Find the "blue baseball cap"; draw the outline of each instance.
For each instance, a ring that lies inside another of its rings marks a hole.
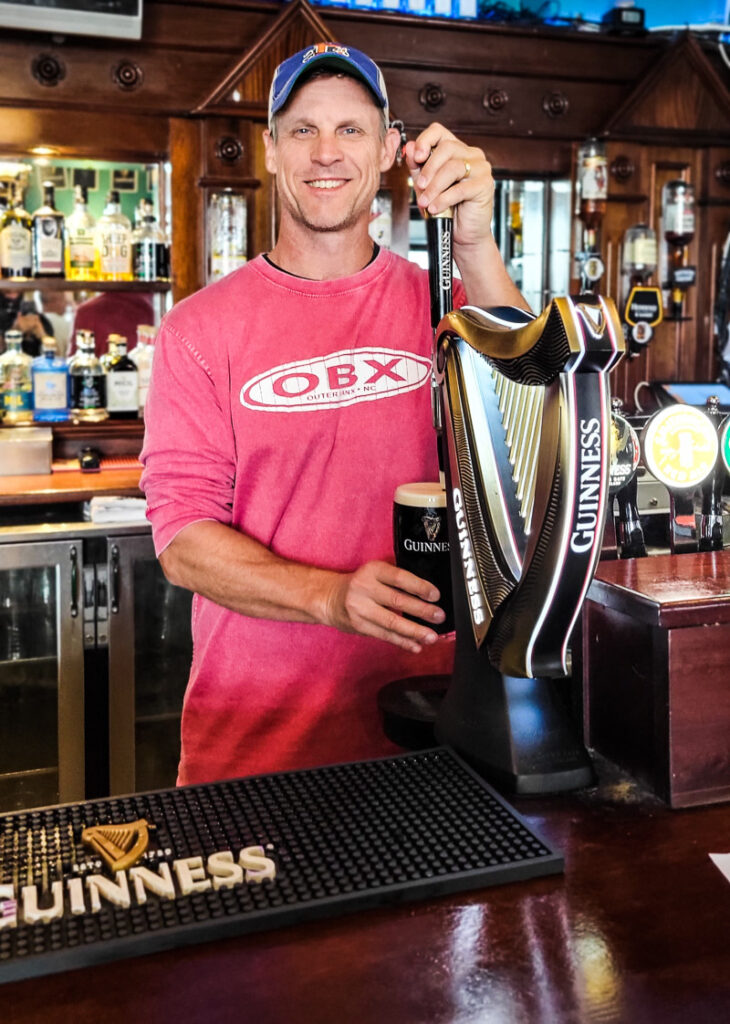
[[[269,127],[274,115],[283,108],[300,78],[314,66],[323,66],[347,72],[368,87],[379,106],[383,108],[386,121],[389,120],[388,101],[384,79],[381,70],[372,60],[359,50],[333,42],[320,42],[298,52],[281,63],[274,73],[269,96]]]

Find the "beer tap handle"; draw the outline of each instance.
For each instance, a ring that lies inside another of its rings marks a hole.
[[[643,530],[638,511],[637,499],[638,493],[638,478],[635,474],[628,483],[618,491],[616,498],[619,510],[617,539],[621,559],[643,557],[647,555]]]
[[[721,453],[719,451],[713,470],[701,486],[701,508],[699,526],[699,551],[723,550],[723,525],[722,496],[725,479],[725,469]],[[719,431],[724,416],[719,409],[719,399],[714,395],[708,397],[705,412]]]
[[[428,264],[430,300],[431,325],[434,332],[434,365],[436,360],[435,341],[435,332],[441,320],[453,308],[452,266],[453,268],[452,243],[453,213],[450,208],[437,215],[425,214],[428,249]],[[432,414],[434,428],[440,435],[443,428],[439,388],[436,378],[435,368],[432,368],[431,380]],[[440,466],[442,460],[440,451]]]

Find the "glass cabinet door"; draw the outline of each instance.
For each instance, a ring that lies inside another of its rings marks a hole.
[[[0,812],[84,799],[84,676],[80,580],[82,548],[81,540],[39,543],[0,544]]]
[[[110,792],[116,794],[175,786],[180,749],[180,720],[183,696],[187,684],[192,654],[190,623],[192,594],[167,582],[155,557],[151,536],[109,536],[107,544],[109,591],[109,703]]]

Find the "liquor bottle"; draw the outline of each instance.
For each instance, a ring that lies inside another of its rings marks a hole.
[[[69,419],[69,377],[66,362],[57,353],[56,338],[46,335],[42,340],[42,353],[32,361],[32,382],[34,411],[33,418],[39,422],[63,422]]]
[[[117,341],[122,336],[114,333],[107,336],[107,350],[99,357],[99,361],[105,373],[108,373],[111,362],[116,355],[117,349]]]
[[[143,417],[150,382],[154,352],[154,343],[156,335],[156,328],[150,325],[139,325],[137,329],[137,343],[134,349],[129,354],[137,367],[138,373],[138,416]]]
[[[154,216],[151,202],[143,200],[141,223],[133,230],[132,237],[133,269],[135,279],[143,281],[169,280],[169,259],[165,237]]]
[[[109,418],[106,406],[106,375],[100,362],[95,353],[95,338],[93,332],[88,330],[78,330],[75,336],[76,351],[68,363],[69,379],[69,405],[72,419],[87,422],[99,422]]]
[[[213,193],[209,200],[209,281],[215,281],[243,265],[247,259],[247,211],[245,198],[228,187],[220,193]]]
[[[578,188],[580,200],[579,216],[584,228],[584,249],[588,252],[597,252],[597,231],[606,212],[607,200],[607,186],[608,178],[605,145],[596,138],[589,138],[580,148],[578,156]]]
[[[392,194],[389,188],[380,188],[372,201],[368,229],[370,237],[382,248],[392,249]]]
[[[12,205],[3,214],[0,224],[0,272],[3,278],[30,278],[32,274],[31,218],[22,205],[22,190],[18,185]]]
[[[628,229],[624,237],[622,260],[623,273],[627,276],[629,287],[646,284],[656,270],[657,262],[657,243],[656,234],[653,229],[646,224],[640,223]]]
[[[105,209],[96,226],[96,241],[99,263],[99,279],[110,281],[132,281],[131,225],[128,218],[122,213],[118,191],[113,190],[108,193]]]
[[[111,419],[136,419],[138,415],[138,372],[137,367],[127,354],[127,339],[120,335],[109,335],[109,347],[114,353],[109,363],[106,377],[107,393],[107,409]]]
[[[32,358],[22,351],[22,332],[15,330],[8,330],[4,336],[6,350],[0,357],[0,387],[2,391],[3,425],[14,426],[33,422],[32,381],[31,372]]]
[[[64,247],[64,216],[55,207],[55,189],[51,182],[43,182],[43,205],[35,211],[32,217],[32,258],[34,277],[63,277],[65,272]]]
[[[66,277],[71,281],[95,281],[97,276],[97,266],[95,240],[96,222],[89,212],[87,204],[88,194],[85,185],[76,185],[73,213],[66,218]]]
[[[672,315],[677,318],[681,317],[685,290],[694,281],[694,268],[685,266],[685,248],[692,241],[695,231],[695,200],[694,187],[689,183],[679,179],[667,182],[662,191],[662,217],[664,234],[669,250],[669,282],[672,306]]]

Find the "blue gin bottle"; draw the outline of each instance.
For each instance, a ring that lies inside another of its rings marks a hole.
[[[46,335],[42,340],[41,354],[32,361],[32,382],[34,406],[33,419],[39,422],[62,422],[69,419],[68,373],[66,362],[57,354],[56,339]]]

